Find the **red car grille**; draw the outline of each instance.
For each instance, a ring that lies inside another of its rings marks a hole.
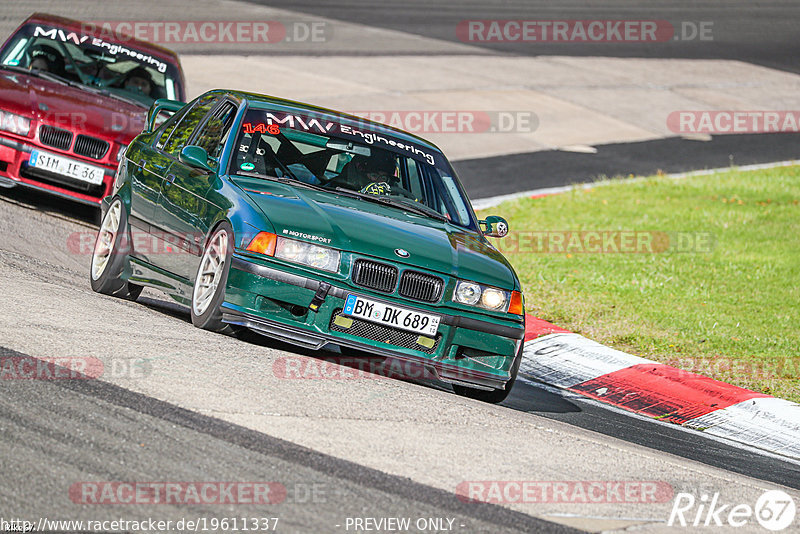
[[[103,158],[109,149],[109,143],[103,140],[81,134],[78,135],[75,143],[74,152],[80,155],[99,160]]]
[[[42,125],[39,130],[39,137],[42,144],[63,150],[68,150],[72,142],[73,135],[70,131],[47,125]]]
[[[102,160],[110,148],[110,144],[104,140],[82,134],[78,134],[76,138],[73,152],[79,155],[98,160]],[[62,150],[69,150],[72,144],[73,137],[73,133],[67,130],[48,125],[42,125],[39,130],[39,137],[42,144]]]

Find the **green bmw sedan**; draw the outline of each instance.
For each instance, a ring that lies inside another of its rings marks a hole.
[[[508,225],[500,216],[478,220],[450,163],[435,145],[404,131],[331,110],[262,95],[215,89],[187,104],[161,99],[152,105],[144,131],[130,143],[119,165],[111,194],[103,200],[103,215],[91,262],[90,282],[94,291],[135,300],[144,286],[159,289],[190,308],[193,325],[207,330],[258,333],[310,349],[345,348],[420,365],[437,380],[451,384],[456,393],[489,402],[504,401],[514,383],[522,354],[525,315],[520,281],[509,263],[486,238],[506,236]],[[165,122],[156,119],[172,113]]]

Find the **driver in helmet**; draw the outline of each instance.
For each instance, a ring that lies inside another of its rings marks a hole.
[[[362,188],[360,192],[365,193],[379,195],[385,195],[390,194],[392,185],[396,185],[398,181],[396,176],[397,170],[395,157],[389,152],[382,150],[373,150],[371,156],[364,161],[361,170],[365,178],[367,185]]]
[[[65,61],[63,56],[53,47],[46,45],[39,45],[31,51],[31,59],[28,68],[34,70],[46,71],[61,77],[66,77]]]

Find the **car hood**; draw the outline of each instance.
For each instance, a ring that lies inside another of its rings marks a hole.
[[[277,235],[303,240],[382,259],[395,263],[421,268],[510,290],[519,287],[513,270],[504,257],[475,233],[445,222],[357,198],[306,189],[260,179],[239,177],[234,180],[268,219]],[[410,253],[406,259],[396,255],[395,249],[402,249]]]
[[[133,104],[113,97],[95,93],[91,91],[17,72],[0,70],[0,108],[21,115],[77,132],[86,132],[110,141],[126,144],[143,130],[147,110],[145,107]]]

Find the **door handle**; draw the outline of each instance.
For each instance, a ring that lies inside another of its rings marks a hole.
[[[168,174],[166,177],[166,181],[169,185],[170,184],[174,183],[175,178],[176,178],[174,174]]]

